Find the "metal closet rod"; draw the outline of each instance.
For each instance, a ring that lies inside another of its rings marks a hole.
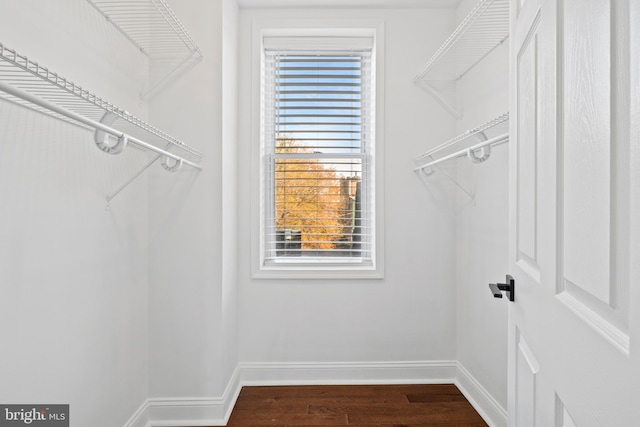
[[[62,115],[86,125],[102,131],[118,138],[127,137],[128,141],[135,144],[157,153],[181,162],[202,171],[201,166],[153,145],[103,124],[97,121],[88,118],[59,106],[20,89],[12,86],[4,82],[0,81],[0,90],[7,93]]]
[[[465,156],[467,155],[468,151],[474,151],[482,148],[487,146],[491,146],[498,145],[509,141],[509,134],[505,133],[495,137],[472,146],[468,148],[462,149],[449,155],[443,157],[424,164],[414,169],[414,173],[436,165],[442,162],[455,158]]]

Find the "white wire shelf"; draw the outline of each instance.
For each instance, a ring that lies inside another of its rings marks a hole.
[[[414,78],[414,83],[431,94],[455,117],[459,119],[463,116],[457,107],[456,90],[457,82],[467,74],[471,69],[505,41],[509,35],[509,0],[480,0],[444,43],[426,63],[421,70]]]
[[[100,150],[113,154],[119,154],[129,143],[154,152],[158,155],[151,161],[132,179],[107,197],[108,202],[144,171],[159,159],[164,157],[162,164],[168,171],[175,171],[185,164],[200,170],[198,163],[202,155],[199,151],[145,122],[51,70],[7,47],[0,43],[0,98],[84,127],[95,131],[94,141]],[[169,152],[179,150],[180,155]]]
[[[175,74],[202,59],[202,53],[190,35],[164,0],[87,0],[100,14],[145,55],[149,58],[155,78],[150,81],[148,87],[142,94],[142,98],[148,96]]]
[[[455,158],[466,156],[476,163],[484,162],[489,158],[491,147],[508,141],[509,137],[509,112],[453,138],[429,150],[415,158],[415,162],[416,166],[414,171],[423,173],[428,176],[435,172],[435,166],[445,161]],[[454,152],[451,152],[452,148],[459,148],[462,144],[465,147]]]
[[[123,132],[151,142],[160,147],[168,146],[178,148],[185,152],[197,157],[202,157],[201,153],[188,145],[132,115],[123,109],[90,92],[79,85],[0,43],[0,80],[6,83],[92,120],[100,122],[107,111],[114,114],[120,119],[116,127]],[[9,95],[4,95],[7,99],[20,104],[25,104],[25,100]],[[35,107],[46,113],[56,115],[55,113],[44,108]],[[67,118],[57,114],[57,118],[66,119]]]

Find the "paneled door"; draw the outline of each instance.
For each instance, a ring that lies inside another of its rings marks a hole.
[[[581,427],[600,426],[621,427],[640,426],[640,0],[513,0],[511,4],[510,195],[510,216],[509,273],[515,278],[515,299],[509,309],[509,427]]]

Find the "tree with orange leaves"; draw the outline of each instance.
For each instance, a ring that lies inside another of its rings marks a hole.
[[[299,145],[292,139],[279,139],[275,153],[282,154],[304,154],[299,157],[280,158],[276,160],[275,169],[275,199],[276,229],[281,230],[300,230],[302,234],[302,249],[329,250],[333,249],[344,239],[344,225],[340,218],[344,209],[341,191],[341,179],[336,173],[335,169],[321,159],[303,155],[313,153],[310,149]]]

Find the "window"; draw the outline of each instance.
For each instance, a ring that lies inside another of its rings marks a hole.
[[[373,58],[373,37],[265,37],[263,41],[262,94],[261,236],[262,266],[282,267],[311,266],[324,269],[373,267],[375,261],[375,167],[374,158],[375,136],[375,91]]]

